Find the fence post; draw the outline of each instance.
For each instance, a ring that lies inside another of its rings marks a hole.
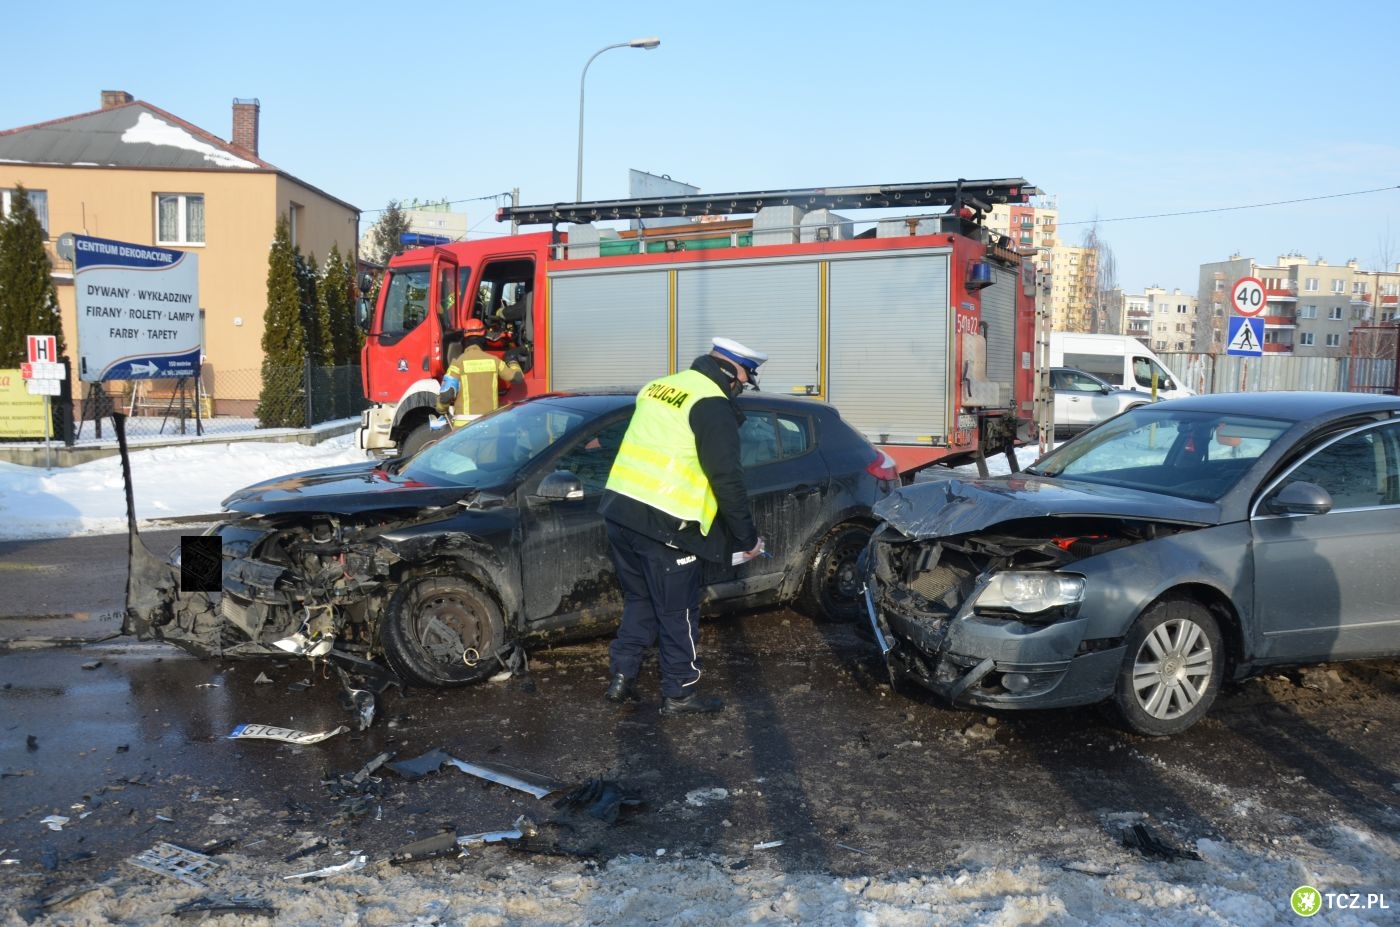
[[[314,410],[312,394],[312,359],[308,354],[304,361],[304,386],[305,408],[305,427],[310,428],[313,424]]]

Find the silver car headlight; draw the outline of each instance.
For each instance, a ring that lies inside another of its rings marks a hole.
[[[974,603],[977,609],[1011,610],[1024,614],[1035,614],[1054,608],[1061,608],[1082,602],[1085,582],[1083,577],[1047,571],[1006,571],[995,574],[978,595]]]

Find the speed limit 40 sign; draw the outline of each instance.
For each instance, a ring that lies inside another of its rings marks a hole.
[[[1231,297],[1233,308],[1240,316],[1251,317],[1259,315],[1264,309],[1266,300],[1263,284],[1258,278],[1246,277],[1239,280],[1233,287]]]

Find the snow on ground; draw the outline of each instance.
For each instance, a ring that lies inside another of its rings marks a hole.
[[[1202,861],[1152,862],[1106,847],[1061,861],[1015,858],[993,847],[968,849],[953,865],[934,873],[900,871],[882,876],[837,877],[819,873],[785,872],[762,859],[677,858],[673,855],[621,856],[601,864],[521,858],[500,847],[477,848],[468,859],[396,867],[381,863],[311,884],[284,881],[282,874],[315,868],[300,862],[289,867],[236,854],[224,855],[205,892],[121,866],[116,882],[54,908],[38,923],[96,925],[151,923],[200,896],[245,894],[278,908],[274,923],[402,925],[557,925],[684,924],[693,927],[727,927],[734,924],[893,927],[976,924],[990,927],[1122,925],[1265,927],[1300,923],[1289,907],[1293,889],[1307,884],[1324,893],[1385,895],[1359,910],[1324,906],[1319,921],[1333,927],[1394,924],[1397,845],[1392,839],[1338,827],[1310,842],[1298,836],[1281,840],[1278,848],[1251,850],[1204,838],[1196,843]],[[0,920],[5,927],[26,923],[13,907]]]
[[[220,501],[242,486],[293,472],[366,460],[353,434],[333,438],[312,447],[296,443],[258,442],[203,443],[132,450],[131,457],[137,517],[140,521],[220,512]],[[114,456],[67,468],[33,467],[0,462],[0,541],[125,532],[126,516],[120,458]]]

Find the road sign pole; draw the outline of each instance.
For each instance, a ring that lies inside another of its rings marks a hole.
[[[50,472],[52,468],[51,459],[51,443],[50,439],[51,433],[52,415],[50,401],[50,397],[46,394],[44,398],[45,443],[46,453],[46,470]]]

